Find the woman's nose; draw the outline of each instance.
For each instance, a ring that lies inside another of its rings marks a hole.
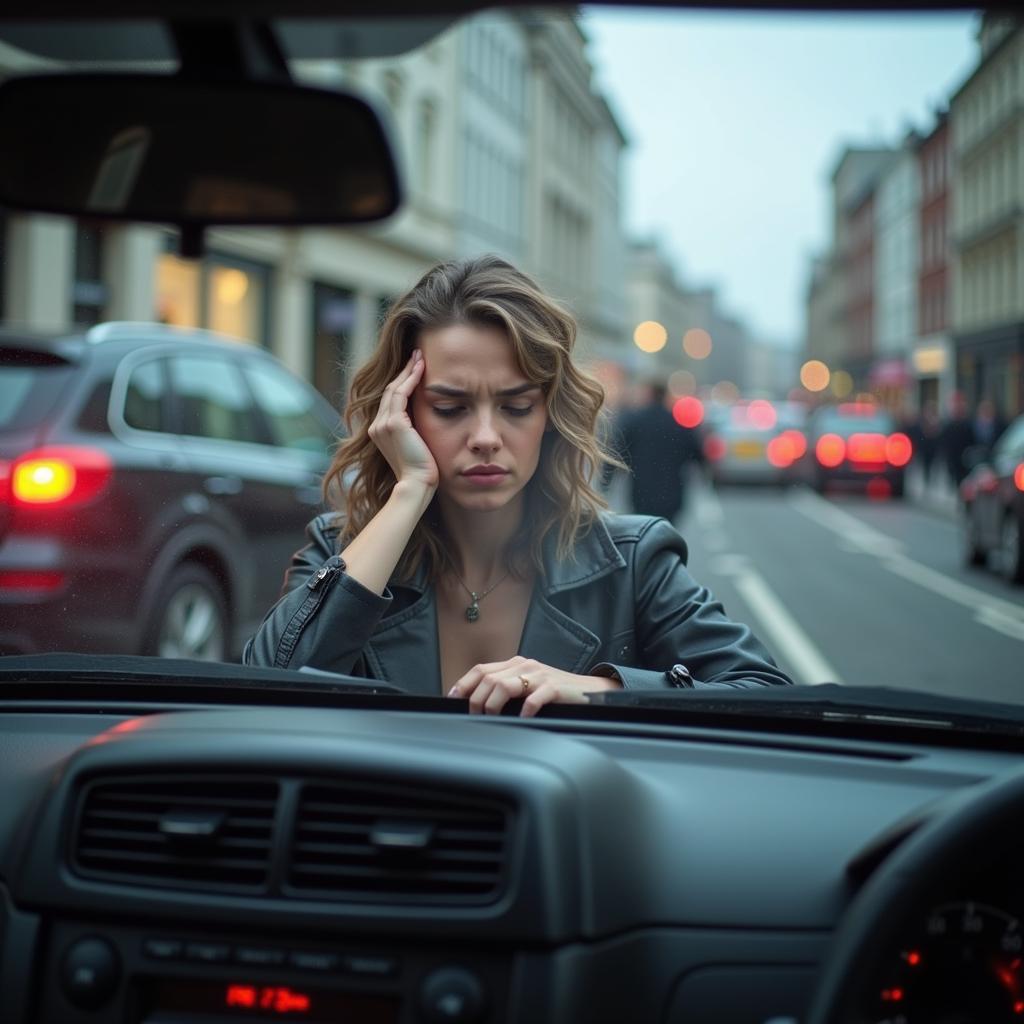
[[[495,450],[501,447],[501,438],[492,417],[488,412],[476,417],[470,437],[470,446],[474,451],[485,450]]]

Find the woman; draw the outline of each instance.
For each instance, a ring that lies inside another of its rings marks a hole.
[[[521,272],[495,256],[437,266],[395,304],[382,327],[376,352],[353,380],[345,419],[351,435],[341,446],[325,479],[325,493],[346,492],[345,511],[317,517],[307,529],[310,543],[293,557],[282,595],[244,651],[245,663],[283,667],[312,667],[387,681],[414,692],[468,700],[472,712],[499,713],[510,699],[523,698],[522,715],[531,716],[549,702],[585,702],[586,694],[608,689],[764,685],[789,683],[747,628],[727,619],[720,604],[686,572],[686,543],[664,518],[610,515],[591,483],[607,458],[595,435],[604,393],[571,360],[575,321]]]

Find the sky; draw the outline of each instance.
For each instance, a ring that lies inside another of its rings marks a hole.
[[[623,221],[632,237],[657,238],[687,286],[715,286],[725,307],[762,338],[793,347],[801,342],[810,255],[825,249],[829,238],[829,178],[844,145],[896,145],[911,127],[927,132],[937,107],[944,105],[977,63],[976,16],[967,12],[889,15],[782,14],[585,8],[583,22],[597,87],[605,94],[630,143],[624,163]]]

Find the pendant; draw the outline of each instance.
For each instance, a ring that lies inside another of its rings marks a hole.
[[[474,603],[469,606],[465,609],[465,617],[468,622],[474,622],[478,620],[480,613],[478,605],[474,600]]]

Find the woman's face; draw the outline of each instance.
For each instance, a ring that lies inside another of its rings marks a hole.
[[[515,363],[512,345],[501,329],[460,324],[421,333],[419,343],[425,362],[424,376],[412,397],[413,422],[432,454],[439,469],[439,495],[466,510],[488,511],[500,508],[522,492],[537,468],[547,417],[542,389],[526,380]]]

